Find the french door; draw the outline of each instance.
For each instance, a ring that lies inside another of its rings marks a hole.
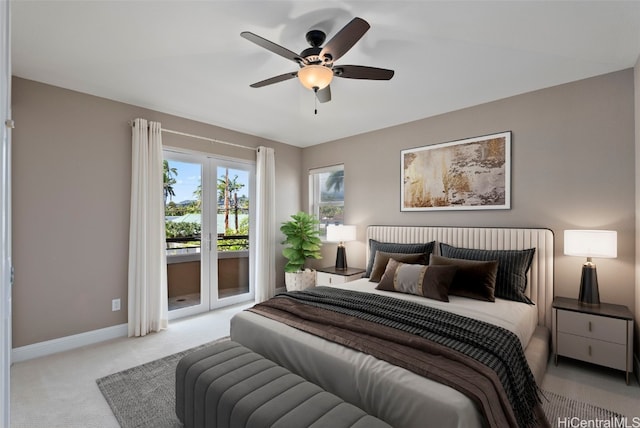
[[[253,264],[250,248],[253,240],[252,202],[254,198],[255,164],[247,162],[164,150],[164,186],[167,247],[167,264],[169,320],[249,300],[254,299]]]

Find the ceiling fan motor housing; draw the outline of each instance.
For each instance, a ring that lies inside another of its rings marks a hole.
[[[310,30],[310,31],[306,33],[306,39],[309,44],[313,47],[318,47],[322,45],[326,39],[326,35],[323,31],[319,30]]]
[[[325,58],[321,58],[319,55],[322,50],[321,46],[326,39],[326,35],[323,31],[319,30],[311,30],[306,33],[306,38],[307,42],[312,46],[304,50],[299,55],[306,60],[308,64],[325,64],[330,65],[332,59],[330,55],[325,55]]]

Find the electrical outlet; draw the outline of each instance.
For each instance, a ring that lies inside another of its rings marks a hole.
[[[117,299],[113,299],[112,302],[112,311],[119,311],[121,308],[121,302],[119,298]]]

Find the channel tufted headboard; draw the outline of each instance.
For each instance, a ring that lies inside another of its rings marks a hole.
[[[385,242],[408,243],[428,242],[433,241],[459,247],[496,250],[537,248],[536,249],[528,276],[528,285],[525,293],[538,307],[538,323],[551,329],[554,276],[554,236],[552,230],[539,228],[507,228],[475,227],[441,227],[419,226],[391,226],[373,225],[367,227],[367,261],[369,257],[369,239]],[[439,248],[436,244],[436,254]]]

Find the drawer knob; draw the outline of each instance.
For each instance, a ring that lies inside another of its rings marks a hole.
[[[592,324],[590,320],[588,323],[588,331],[591,332],[592,330]]]
[[[591,356],[592,356],[592,349],[590,344],[588,347],[588,355]]]

